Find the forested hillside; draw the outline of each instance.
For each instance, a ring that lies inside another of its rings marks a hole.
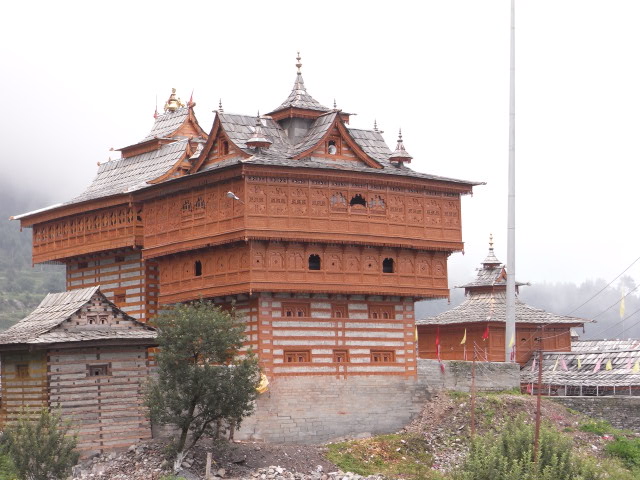
[[[20,233],[19,221],[10,221],[9,216],[45,206],[50,202],[45,195],[36,196],[32,194],[28,196],[9,185],[0,185],[0,329],[5,329],[27,314],[37,305],[47,292],[63,291],[65,287],[63,267],[46,265],[32,267],[31,258],[31,229],[25,229]]]

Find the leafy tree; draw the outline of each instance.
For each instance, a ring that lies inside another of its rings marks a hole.
[[[78,462],[79,454],[75,451],[76,443],[76,436],[70,434],[70,424],[62,421],[59,414],[43,408],[36,417],[24,410],[16,421],[5,428],[2,438],[2,450],[11,458],[19,480],[55,480],[65,478],[70,474],[73,466]]]
[[[159,351],[157,355],[157,377],[150,381],[146,401],[152,421],[162,424],[171,424],[178,427],[180,434],[172,449],[174,457],[174,470],[178,471],[185,455],[203,435],[212,435],[221,421],[238,427],[243,419],[252,412],[259,375],[257,360],[251,352],[240,355],[244,337],[244,325],[236,316],[234,312],[228,313],[208,301],[201,300],[192,304],[177,305],[161,313],[157,320]]]

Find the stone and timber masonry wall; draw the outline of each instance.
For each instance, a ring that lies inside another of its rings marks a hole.
[[[258,398],[255,414],[245,420],[235,438],[284,443],[320,443],[346,437],[356,437],[397,431],[410,422],[421,410],[434,392],[444,389],[469,392],[471,384],[471,362],[444,361],[445,369],[444,374],[437,361],[419,359],[418,363],[417,376],[379,375],[357,375],[337,378],[333,376],[278,376],[271,378],[269,391]],[[478,362],[477,390],[508,390],[519,386],[519,366],[514,364]],[[492,374],[483,376],[480,367]]]
[[[615,427],[621,429],[628,429],[640,434],[640,397],[636,396],[619,396],[585,397],[548,397],[562,404],[566,407],[573,409],[595,419],[605,420],[611,423]]]

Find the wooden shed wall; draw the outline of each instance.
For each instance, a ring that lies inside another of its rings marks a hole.
[[[2,395],[0,411],[0,425],[4,425],[8,421],[16,419],[24,407],[33,413],[48,405],[46,355],[42,352],[23,352],[2,353],[1,362]]]
[[[107,449],[124,448],[141,440],[149,439],[151,434],[149,421],[145,417],[145,411],[143,403],[143,387],[149,373],[148,354],[145,346],[120,346],[65,349],[53,349],[49,351],[48,363],[51,407],[61,409],[63,418],[70,420],[78,431],[78,449],[84,456]],[[92,369],[105,368],[104,374],[93,375]]]
[[[481,339],[487,324],[472,324],[468,325],[446,325],[440,326],[440,356],[442,360],[464,360],[464,346],[460,344],[466,327],[467,333],[466,348],[468,361],[473,360],[474,343],[477,350],[477,360],[500,362],[505,360],[505,347],[504,324],[490,324],[489,338],[485,340]],[[573,325],[546,326],[543,335],[537,325],[529,324],[516,325],[517,362],[522,365],[526,364],[538,347],[536,339],[542,335],[544,340],[542,348],[546,351],[571,351],[570,329]],[[437,359],[435,342],[438,328],[434,325],[418,325],[419,358]]]

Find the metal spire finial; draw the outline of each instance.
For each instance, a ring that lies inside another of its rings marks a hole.
[[[218,112],[220,113],[224,113],[223,107],[222,104],[221,97],[219,100],[219,105]]]
[[[333,103],[333,108],[336,109],[337,109],[337,105],[335,97]]]
[[[298,50],[296,59],[297,61],[296,66],[298,70],[298,75],[301,75],[301,66],[302,68],[300,53]]]
[[[489,246],[490,250],[493,250],[493,246],[494,242],[493,241],[493,237],[492,233],[490,233],[489,242]]]
[[[378,132],[377,119],[374,119],[374,124],[373,128],[375,132]]]
[[[395,150],[389,158],[389,162],[390,161],[397,164],[397,166],[401,166],[404,163],[411,163],[412,157],[406,150],[403,143],[401,128],[400,127],[399,134],[397,144]]]

